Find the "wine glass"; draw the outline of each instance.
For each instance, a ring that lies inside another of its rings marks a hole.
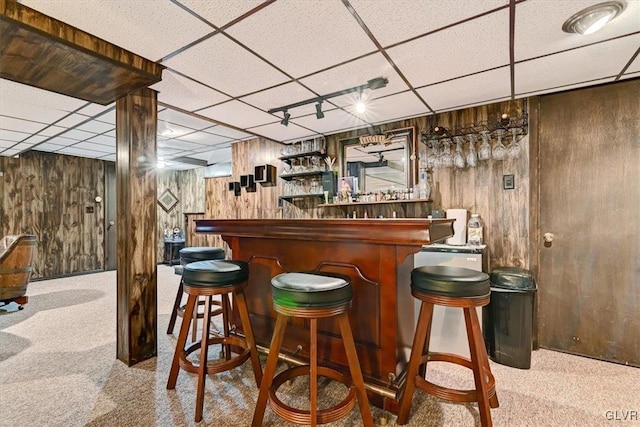
[[[476,137],[473,133],[468,135],[469,145],[469,151],[468,151],[466,160],[469,167],[476,167],[478,162],[478,156],[476,150],[475,143],[476,145]]]
[[[431,148],[426,160],[427,160],[427,168],[429,169],[433,169],[437,167],[438,160],[439,156],[438,149],[438,144],[437,140],[430,140],[429,144]]]
[[[502,141],[504,130],[502,129],[496,129],[495,134],[496,132],[497,142],[493,147],[492,154],[494,160],[504,160],[506,156],[507,151]]]
[[[443,151],[440,156],[440,162],[441,166],[445,168],[449,168],[453,166],[454,160],[453,162],[453,157],[450,150],[451,143],[451,139],[446,138],[442,140],[443,144]]]
[[[482,142],[478,150],[478,160],[489,160],[491,157],[491,145],[489,144],[490,136],[490,132],[487,130],[480,131]]]
[[[518,158],[521,150],[521,148],[517,141],[517,128],[513,128],[511,129],[512,133],[512,139],[511,143],[507,146],[507,155],[508,157],[513,159]]]
[[[453,157],[453,161],[456,168],[463,169],[466,165],[465,161],[465,157],[463,153],[463,145],[464,140],[462,136],[454,136],[452,140],[456,143],[455,153]]]

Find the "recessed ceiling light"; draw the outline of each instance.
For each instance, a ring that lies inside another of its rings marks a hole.
[[[618,15],[625,9],[626,5],[625,1],[621,0],[609,1],[590,6],[578,12],[569,18],[562,26],[563,31],[569,33],[577,33],[585,35],[591,34],[599,30]]]

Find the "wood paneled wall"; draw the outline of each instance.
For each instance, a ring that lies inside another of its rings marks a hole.
[[[489,248],[490,268],[498,266],[512,266],[528,268],[530,255],[529,250],[529,195],[530,191],[529,172],[529,139],[526,135],[520,142],[522,149],[521,157],[515,160],[481,162],[477,168],[435,170],[432,175],[433,186],[431,194],[434,209],[463,208],[470,213],[479,213],[485,222],[484,238]],[[515,100],[448,112],[389,123],[371,128],[337,134],[328,137],[328,154],[332,157],[337,157],[339,140],[366,134],[375,134],[403,127],[415,126],[419,135],[421,130],[430,128],[430,124],[443,126],[449,129],[489,120],[497,121],[504,112],[512,117],[521,116],[525,100]],[[502,190],[502,178],[503,174],[513,174],[515,178],[515,190]],[[423,145],[418,135],[418,153]],[[418,210],[415,214],[425,214]],[[504,142],[509,142],[508,137]]]
[[[34,269],[33,278],[51,277],[104,269],[104,205],[94,201],[96,196],[104,197],[104,161],[32,151],[23,154],[18,158],[0,156],[0,171],[4,172],[0,180],[0,227],[2,234],[34,233],[37,237],[37,249],[34,258]]]

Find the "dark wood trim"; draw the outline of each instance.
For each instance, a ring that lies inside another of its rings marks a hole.
[[[540,223],[540,191],[539,172],[540,164],[539,153],[540,97],[536,96],[527,99],[529,123],[529,180],[530,184],[529,197],[529,269],[534,277],[539,277],[540,252],[541,245],[540,234],[541,236]],[[537,303],[534,307],[533,338],[533,349],[539,349],[538,330],[538,324]]]

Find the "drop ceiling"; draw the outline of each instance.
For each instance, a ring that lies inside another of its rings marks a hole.
[[[284,142],[477,105],[640,77],[640,0],[626,0],[626,11],[601,31],[585,36],[561,32],[562,23],[577,11],[599,2],[590,0],[531,0],[510,2],[506,0],[285,0],[265,1],[243,0],[210,1],[192,0],[78,0],[74,1],[22,0],[25,5],[165,66],[162,81],[151,87],[159,92],[158,155],[170,169],[193,169],[195,159],[206,165],[231,161],[231,143],[259,136]],[[34,150],[115,161],[115,105],[99,105],[0,79],[0,155],[11,156]],[[313,103],[290,110],[289,126],[281,126],[282,112],[268,114],[268,110],[366,83],[377,76],[389,79],[387,87],[370,92],[368,110],[362,115],[353,110],[353,94],[336,97],[322,103],[325,117],[317,120]]]

